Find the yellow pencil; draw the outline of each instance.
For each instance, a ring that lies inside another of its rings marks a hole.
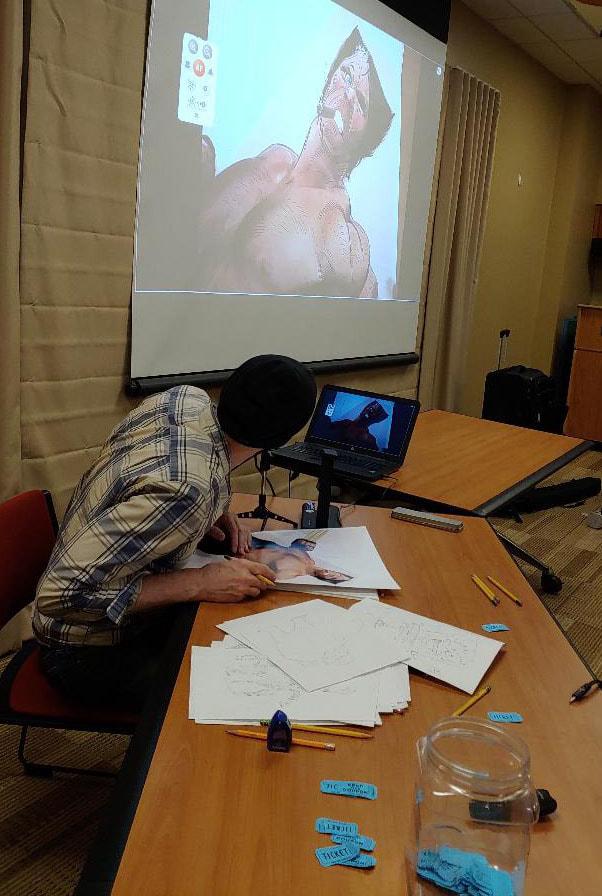
[[[339,736],[363,739],[372,739],[374,735],[353,730],[333,728],[324,726],[317,726],[292,722],[291,724],[293,732],[297,730]],[[269,726],[269,720],[259,720],[262,726]]]
[[[255,577],[264,584],[271,587],[274,587],[275,583],[264,576],[260,574],[254,573]],[[226,554],[224,557],[225,560],[232,560],[237,559],[231,555]],[[238,559],[244,559],[243,557]]]
[[[498,606],[500,602],[499,598],[496,597],[494,593],[477,575],[473,574],[471,577],[474,583],[490,601],[494,606]]]
[[[516,603],[517,605],[522,607],[522,601],[518,598],[503,585],[498,581],[491,576],[487,576],[490,582],[496,586],[500,590]]]
[[[455,717],[460,716],[468,709],[491,691],[491,686],[484,686],[469,699],[458,708],[451,715]]]
[[[335,744],[331,743],[294,738],[293,736],[291,744],[295,745],[331,751],[335,751]],[[266,741],[267,739],[267,732],[243,730],[227,730],[227,733],[232,735]]]

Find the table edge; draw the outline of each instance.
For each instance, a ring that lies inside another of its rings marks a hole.
[[[592,448],[596,443],[590,440],[583,440],[580,444],[574,447],[547,464],[485,502],[472,509],[473,513],[480,517],[486,517],[502,507],[537,484]]]
[[[93,841],[73,896],[109,896],[114,885],[155,750],[198,609],[198,603],[183,605],[177,615],[160,661],[152,693],[144,707],[140,721],[132,737],[119,772],[102,821]]]

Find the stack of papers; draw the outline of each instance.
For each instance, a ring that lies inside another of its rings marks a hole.
[[[253,534],[252,549],[245,558],[266,564],[276,575],[279,589],[354,600],[378,599],[378,591],[397,590],[399,586],[389,573],[379,555],[365,526],[348,528],[265,531]],[[182,566],[187,567],[201,567],[213,562],[221,562],[223,557],[196,551]]]
[[[189,717],[201,723],[237,722],[254,723],[272,716],[276,709],[282,709],[295,721],[345,723],[372,727],[380,722],[379,713],[405,709],[410,699],[408,671],[398,646],[389,644],[375,631],[364,632],[361,620],[356,620],[344,609],[319,600],[313,600],[299,605],[281,608],[223,623],[219,627],[231,636],[214,644],[210,648],[192,647]]]
[[[344,723],[368,726],[380,725],[380,714],[404,710],[410,701],[408,665],[472,694],[504,643],[375,601],[362,601],[347,609],[317,599],[221,623],[218,627],[228,634],[223,641],[192,649],[189,717],[201,723],[235,723],[256,724],[282,708],[294,722]]]
[[[204,724],[259,724],[261,719],[271,718],[276,709],[283,709],[292,721],[309,723],[350,724],[371,727],[381,723],[380,714],[406,709],[410,698],[408,668],[401,663],[381,671],[367,674],[337,685],[309,692],[266,658],[233,639],[231,644],[227,635],[224,641],[213,643],[211,647],[192,647],[189,706],[189,718]]]

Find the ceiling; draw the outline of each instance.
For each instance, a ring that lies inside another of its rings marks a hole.
[[[543,65],[564,82],[572,84],[589,84],[602,94],[602,7],[597,7],[574,0],[462,0],[466,5]]]

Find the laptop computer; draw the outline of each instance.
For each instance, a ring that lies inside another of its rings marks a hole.
[[[391,474],[403,464],[420,407],[419,400],[406,399],[326,384],[322,389],[304,441],[269,452],[272,464],[296,471],[318,475],[322,460],[322,449],[328,448],[337,450],[337,457],[334,463],[334,473],[367,481],[374,481]]]

